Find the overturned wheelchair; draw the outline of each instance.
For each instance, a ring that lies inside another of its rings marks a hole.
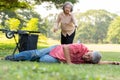
[[[0,29],[0,31],[1,31],[6,34],[4,35],[9,39],[14,38],[16,44],[16,48],[15,46],[13,53],[12,54],[13,56],[18,48],[19,53],[20,52],[27,50],[30,50],[37,49],[38,35],[36,34],[31,34],[34,33],[41,33],[38,31],[25,31],[21,30],[13,31],[4,29]],[[15,34],[18,34],[18,42],[15,36]]]

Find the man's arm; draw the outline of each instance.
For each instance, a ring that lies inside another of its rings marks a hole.
[[[109,64],[116,65],[120,65],[120,62],[116,61],[101,61],[97,64]]]
[[[70,56],[69,47],[69,45],[63,45],[63,50],[66,60],[68,64],[72,64]]]

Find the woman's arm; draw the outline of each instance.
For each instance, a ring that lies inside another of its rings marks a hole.
[[[75,17],[73,14],[71,14],[73,23],[77,29],[77,27],[78,27],[76,18]]]
[[[72,64],[70,56],[69,47],[69,45],[63,45],[63,50],[66,60],[68,64]]]
[[[60,21],[60,14],[59,14],[56,21],[54,25],[54,30],[52,31],[56,32],[58,30]]]

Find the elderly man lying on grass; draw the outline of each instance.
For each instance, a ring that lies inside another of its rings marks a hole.
[[[101,57],[101,53],[97,51],[92,51],[88,49],[85,45],[81,44],[66,44],[62,45],[57,45],[42,49],[38,50],[34,50],[24,51],[14,55],[10,55],[5,57],[5,60],[18,61],[26,61],[24,60],[31,61],[47,62],[50,63],[59,63],[61,62],[69,64],[114,64],[119,65],[120,63],[120,62],[100,61],[102,56]]]

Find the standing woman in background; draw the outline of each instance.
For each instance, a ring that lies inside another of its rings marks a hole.
[[[73,4],[70,2],[65,2],[63,6],[63,12],[61,12],[58,16],[57,20],[56,20],[54,28],[54,32],[56,32],[60,27],[61,31],[61,44],[68,44],[73,43],[74,38],[77,26],[77,24],[75,18],[72,13],[73,9]]]

